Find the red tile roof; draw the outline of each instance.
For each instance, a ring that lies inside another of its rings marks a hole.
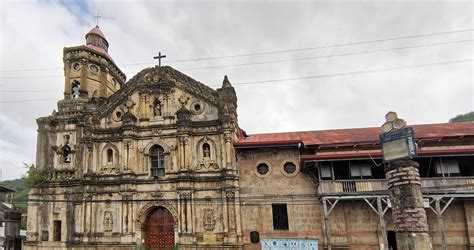
[[[251,135],[236,142],[234,146],[239,147],[267,146],[276,145],[294,145],[300,143],[307,145],[326,145],[352,143],[374,142],[378,142],[381,131],[380,127],[371,127],[369,128],[359,128],[345,129],[329,130],[311,131],[295,132],[277,133],[259,134]],[[436,138],[445,137],[468,136],[474,136],[474,122],[460,122],[458,123],[426,124],[420,125],[409,125],[414,128],[416,138]]]
[[[98,26],[96,26],[90,30],[86,35],[86,38],[89,34],[93,34],[97,35],[101,37],[105,40],[108,40],[105,37],[104,33],[102,32]]]

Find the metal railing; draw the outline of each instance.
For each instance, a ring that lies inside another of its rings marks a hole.
[[[318,194],[323,195],[337,194],[340,195],[351,195],[363,193],[383,192],[387,190],[387,181],[384,179],[362,179],[360,180],[320,180],[318,188]],[[474,179],[473,175],[468,177],[446,177],[424,178],[421,179],[422,189],[423,193],[448,192],[464,193],[467,192],[474,192]]]

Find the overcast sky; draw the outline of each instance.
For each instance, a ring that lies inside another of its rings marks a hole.
[[[411,124],[446,122],[456,115],[474,110],[473,57],[473,1],[253,1],[65,1],[4,1],[0,1],[0,164],[3,180],[17,178],[26,172],[21,162],[34,163],[36,142],[36,118],[51,114],[63,92],[62,47],[85,44],[84,36],[95,24],[93,16],[98,12],[101,16],[99,24],[110,44],[109,53],[129,79],[140,70],[154,65],[152,58],[160,51],[168,56],[163,62],[214,88],[220,86],[225,74],[234,85],[238,96],[239,125],[250,134],[258,133],[380,126],[387,111],[394,110]],[[239,55],[258,54],[260,55],[182,62],[171,62],[178,60]],[[199,69],[192,68],[240,64],[240,66]],[[297,80],[244,84],[240,83],[287,79]],[[277,63],[255,64],[269,61],[282,61]],[[12,92],[8,91],[49,91],[45,92]],[[262,53],[289,50],[283,53]]]

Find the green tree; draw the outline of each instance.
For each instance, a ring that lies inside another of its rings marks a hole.
[[[474,111],[472,111],[467,113],[458,115],[455,117],[450,119],[449,122],[452,123],[457,122],[461,122],[474,121]]]

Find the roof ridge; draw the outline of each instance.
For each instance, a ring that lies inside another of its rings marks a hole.
[[[333,131],[354,130],[361,130],[376,129],[380,129],[380,127],[351,127],[347,128],[326,129],[310,130],[290,131],[277,132],[261,133],[251,134],[247,134],[248,136],[261,135],[278,134],[299,133],[324,132],[322,131]],[[460,124],[464,125],[469,124],[474,124],[474,121],[468,121],[466,122],[459,122],[451,123],[447,122],[443,123],[436,123],[416,124],[409,124],[406,126],[420,127],[424,126],[443,125],[455,125],[453,126]]]

